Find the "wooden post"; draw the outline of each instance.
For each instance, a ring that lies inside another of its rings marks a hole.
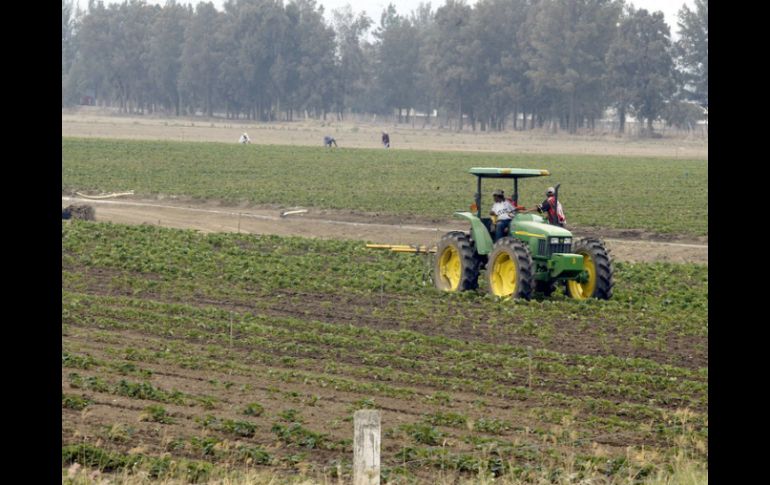
[[[354,451],[353,474],[353,485],[380,485],[380,410],[359,410],[354,413]]]

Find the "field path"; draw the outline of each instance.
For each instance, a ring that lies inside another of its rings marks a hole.
[[[246,233],[360,240],[388,244],[411,244],[434,245],[442,234],[451,230],[465,230],[467,225],[463,221],[417,222],[410,220],[402,224],[396,223],[393,216],[378,216],[311,208],[305,213],[280,217],[284,209],[265,207],[226,207],[205,202],[192,203],[175,200],[144,200],[140,199],[96,200],[62,196],[62,207],[75,203],[86,203],[96,208],[96,220],[127,224],[150,224],[183,229],[193,229],[204,232],[242,232]],[[627,262],[652,262],[657,261],[708,264],[708,244],[700,241],[686,240],[658,241],[646,239],[619,237],[624,231],[607,232],[575,229],[573,233],[578,237],[590,235],[603,237],[615,260]]]

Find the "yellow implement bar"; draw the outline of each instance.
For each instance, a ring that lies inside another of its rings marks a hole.
[[[403,245],[375,244],[366,244],[366,247],[372,249],[388,249],[394,252],[426,253],[436,253],[436,247],[428,248],[427,246],[415,245]]]

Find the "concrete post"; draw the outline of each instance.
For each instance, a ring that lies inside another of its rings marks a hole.
[[[354,440],[353,485],[380,485],[380,431],[381,427],[380,410],[359,410],[354,413]]]

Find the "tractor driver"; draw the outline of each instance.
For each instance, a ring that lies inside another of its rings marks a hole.
[[[508,235],[511,221],[515,214],[515,208],[509,201],[505,199],[503,190],[498,189],[493,192],[494,203],[490,211],[490,215],[496,216],[495,241]]]

